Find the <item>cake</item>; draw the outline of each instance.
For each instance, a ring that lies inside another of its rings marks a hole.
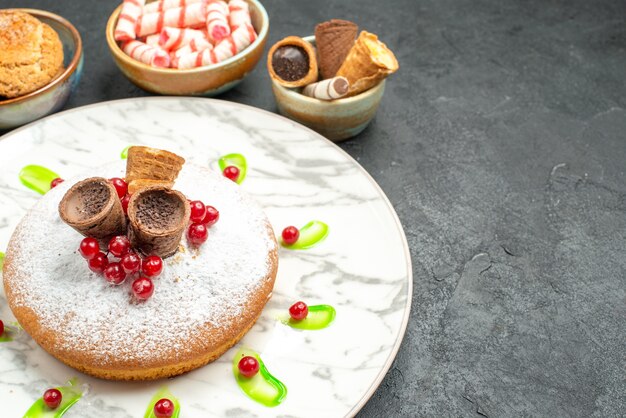
[[[32,16],[23,12],[6,10],[0,12],[0,95],[9,98],[15,98],[32,92],[44,86],[53,80],[61,71],[63,67],[63,47],[58,35],[51,27]]]
[[[182,168],[172,188],[189,198],[201,200],[219,209],[219,221],[209,228],[209,238],[199,247],[193,246],[183,237],[175,254],[165,259],[163,273],[154,279],[154,294],[147,300],[139,301],[132,299],[130,279],[115,287],[89,269],[77,250],[84,237],[62,220],[57,209],[69,189],[85,177],[124,177],[124,164],[116,163],[91,170],[81,177],[66,181],[45,194],[20,222],[9,243],[4,266],[4,286],[9,305],[20,324],[44,350],[71,367],[97,377],[116,380],[149,380],[178,375],[204,365],[216,359],[239,340],[254,324],[271,295],[278,265],[277,246],[273,231],[262,209],[233,182],[206,168],[187,163]]]

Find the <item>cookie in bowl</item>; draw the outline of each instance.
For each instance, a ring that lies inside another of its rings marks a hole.
[[[7,98],[15,98],[26,94],[46,85],[63,71],[63,47],[58,35],[51,27],[29,14],[20,11],[0,10],[0,96]]]

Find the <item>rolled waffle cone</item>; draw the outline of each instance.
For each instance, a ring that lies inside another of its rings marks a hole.
[[[159,180],[171,183],[173,184],[177,177],[185,161],[184,158],[170,152],[153,148],[140,146],[134,146],[129,148],[126,172],[126,182],[129,183],[139,179],[152,180]]]
[[[109,238],[116,235],[123,235],[126,231],[126,220],[121,203],[115,188],[106,178],[92,177],[78,182],[67,191],[59,204],[58,210],[62,220],[84,236],[96,238],[103,244],[107,243]]]
[[[358,94],[371,88],[378,84],[390,74],[394,73],[399,67],[398,63],[392,51],[387,48],[385,44],[379,41],[376,35],[362,31],[347,56],[344,62],[338,71],[336,76],[342,76],[348,79],[350,86],[348,96],[352,96]]]
[[[145,255],[157,255],[163,258],[173,255],[177,251],[183,234],[188,224],[190,213],[190,207],[185,196],[181,192],[161,186],[153,186],[144,188],[133,194],[129,202],[128,209],[129,228],[128,233],[131,245]]]
[[[279,84],[285,87],[290,88],[302,87],[317,81],[319,76],[317,59],[315,49],[310,43],[299,37],[293,36],[289,36],[279,41],[270,48],[267,59],[267,67],[271,78]],[[277,74],[272,63],[272,59],[276,50],[283,46],[293,46],[302,48],[308,57],[309,62],[307,73],[300,79],[292,81],[285,80]]]
[[[358,31],[358,26],[352,22],[338,19],[334,19],[318,24],[315,28],[315,33],[316,45],[319,57],[319,67],[322,80],[334,77],[354,44]]]
[[[162,186],[168,188],[172,188],[175,183],[163,180],[143,179],[135,179],[128,183],[128,193],[133,194],[139,190],[147,187],[158,186]]]

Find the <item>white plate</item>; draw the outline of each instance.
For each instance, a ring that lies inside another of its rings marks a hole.
[[[144,383],[109,382],[91,378],[56,361],[25,334],[13,342],[0,343],[0,396],[4,416],[21,417],[46,388],[57,385],[75,376],[89,385],[89,393],[66,413],[65,417],[141,417],[152,395],[165,384],[181,400],[181,417],[236,416],[309,416],[313,417],[352,416],[365,404],[387,372],[402,340],[409,314],[412,283],[410,256],[403,230],[387,198],[369,175],[341,149],[309,129],[265,111],[228,102],[193,98],[139,98],[98,104],[63,112],[7,134],[0,142],[0,250],[4,249],[16,224],[39,196],[19,183],[18,174],[23,166],[35,163],[49,168],[68,179],[90,168],[120,158],[120,152],[129,144],[143,144],[173,151],[195,163],[216,167],[217,157],[236,151],[248,159],[248,176],[241,186],[262,204],[277,234],[287,225],[300,226],[316,218],[330,225],[329,238],[309,251],[280,250],[280,264],[274,295],[258,322],[242,341],[216,362],[174,379]],[[258,350],[270,372],[288,387],[288,397],[276,408],[267,408],[249,399],[237,386],[231,372],[231,360],[239,344]],[[276,321],[272,312],[287,308],[295,300],[304,300],[311,304],[330,304],[336,308],[337,318],[329,328],[319,331],[297,331]],[[0,318],[6,322],[14,321],[3,295],[0,301]]]

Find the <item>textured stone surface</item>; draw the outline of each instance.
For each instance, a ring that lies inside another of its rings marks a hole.
[[[285,36],[312,34],[315,23],[331,18],[348,18],[381,37],[395,52],[402,68],[391,80],[376,119],[362,135],[341,145],[371,173],[392,201],[406,229],[414,264],[414,300],[407,334],[392,368],[360,417],[441,416],[626,416],[626,295],[626,3],[620,0],[576,1],[451,0],[337,1],[265,1],[271,20],[270,44]],[[123,78],[111,59],[103,35],[106,20],[116,2],[80,2],[41,0],[3,0],[1,7],[34,7],[60,13],[79,27],[86,46],[84,78],[66,108],[107,100],[148,95]],[[266,70],[262,64],[240,86],[220,98],[276,111]]]

